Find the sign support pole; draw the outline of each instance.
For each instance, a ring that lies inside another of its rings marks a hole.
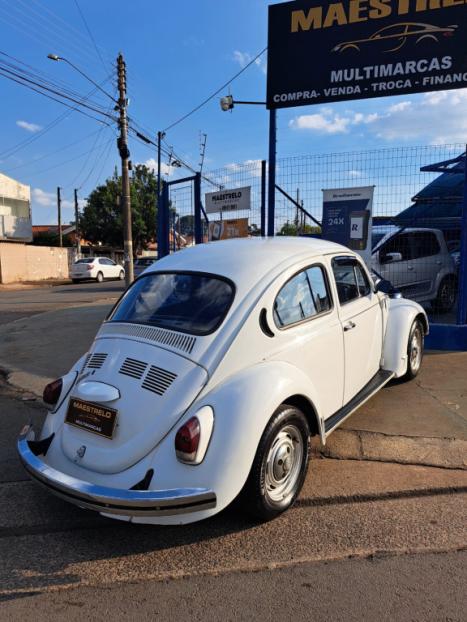
[[[265,237],[266,233],[266,161],[262,159],[261,166],[261,216],[260,231],[261,237]]]
[[[276,155],[277,113],[276,109],[270,109],[269,134],[269,163],[268,186],[268,212],[267,233],[268,237],[274,237],[275,229],[275,199],[276,177]]]
[[[458,298],[457,321],[458,325],[467,323],[467,144],[464,162],[464,184],[463,201],[461,225],[460,263],[459,268],[459,283]]]

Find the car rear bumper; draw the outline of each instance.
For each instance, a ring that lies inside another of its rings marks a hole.
[[[215,493],[207,488],[185,488],[166,490],[138,490],[111,488],[94,484],[72,477],[49,466],[37,456],[31,448],[30,442],[34,440],[35,435],[31,425],[25,427],[18,438],[17,449],[22,464],[31,477],[46,487],[52,493],[82,508],[90,509],[98,512],[120,516],[170,516],[191,513],[215,508],[217,502]]]

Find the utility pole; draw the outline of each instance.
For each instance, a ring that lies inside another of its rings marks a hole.
[[[57,186],[57,202],[58,222],[59,244],[60,247],[63,247],[62,231],[61,214],[61,188]]]
[[[78,190],[74,188],[74,196],[75,218],[75,226],[76,248],[76,258],[79,259],[81,253],[80,234],[79,212],[78,201]]]
[[[127,287],[134,281],[133,260],[132,223],[130,193],[129,166],[129,161],[130,153],[128,147],[128,123],[126,110],[127,106],[126,89],[126,66],[121,52],[117,58],[119,99],[118,99],[119,121],[120,135],[117,142],[122,164],[122,207],[124,230],[124,253],[125,283]]]

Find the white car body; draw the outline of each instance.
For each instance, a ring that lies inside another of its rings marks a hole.
[[[124,268],[109,258],[105,257],[91,257],[87,259],[80,259],[73,264],[70,270],[70,277],[73,281],[92,280],[118,279],[123,280],[125,275]]]
[[[18,453],[29,474],[56,494],[81,507],[91,508],[108,516],[137,523],[180,524],[207,518],[231,504],[245,485],[263,433],[273,413],[282,403],[298,403],[309,419],[310,428],[325,445],[327,436],[347,417],[392,378],[404,376],[408,368],[408,340],[412,325],[418,318],[427,333],[429,325],[424,311],[417,303],[404,299],[391,299],[373,287],[346,304],[340,304],[332,267],[341,262],[358,263],[371,283],[368,272],[356,254],[339,245],[321,240],[298,238],[258,238],[202,244],[160,260],[130,287],[116,308],[117,315],[130,291],[148,278],[187,272],[220,277],[235,284],[235,296],[219,327],[205,337],[131,322],[112,321],[113,314],[103,323],[89,351],[62,380],[63,385],[58,402],[46,420],[40,436],[28,426],[18,440]],[[275,301],[293,277],[311,266],[326,278],[330,306],[310,319],[279,328],[276,322],[285,307]],[[76,399],[118,410],[117,425],[112,440],[64,422],[71,400]],[[177,430],[195,414],[201,423],[201,440],[197,463],[187,464],[178,460],[174,447]],[[149,488],[134,489],[151,472]]]

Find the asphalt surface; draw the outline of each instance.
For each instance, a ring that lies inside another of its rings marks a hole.
[[[98,302],[106,302],[113,303],[124,292],[124,283],[117,281],[107,281],[103,283],[87,282],[57,286],[46,286],[35,288],[21,288],[17,289],[5,288],[0,288],[0,325],[48,311],[91,304]]]
[[[33,615],[36,620],[90,619],[239,620],[439,620],[455,622],[466,620],[467,471],[366,461],[314,459],[297,505],[273,522],[257,524],[235,504],[210,520],[181,527],[136,526],[106,519],[63,502],[29,480],[15,454],[15,440],[19,429],[31,419],[38,428],[46,413],[41,403],[30,393],[16,390],[0,382],[0,599],[0,620],[22,620]],[[102,286],[88,285],[84,294],[67,285],[61,293],[32,290],[13,294],[20,297],[5,312],[4,291],[0,292],[0,312],[18,313],[13,329],[21,325],[21,313],[50,311],[50,296],[56,305],[54,312],[74,304],[109,306],[119,293],[113,282]]]
[[[209,622],[233,622],[260,619],[266,622],[296,621],[389,622],[400,621],[425,622],[464,622],[466,601],[463,595],[467,579],[467,554],[463,552],[392,557],[376,556],[369,559],[319,563],[307,563],[276,570],[264,570],[253,573],[236,572],[215,576],[191,577],[179,580],[121,583],[101,587],[97,589],[84,587],[1,603],[2,621],[28,619],[34,606],[34,620],[63,621],[101,620],[105,618],[124,620],[187,620]],[[444,581],[440,587],[440,576]]]

